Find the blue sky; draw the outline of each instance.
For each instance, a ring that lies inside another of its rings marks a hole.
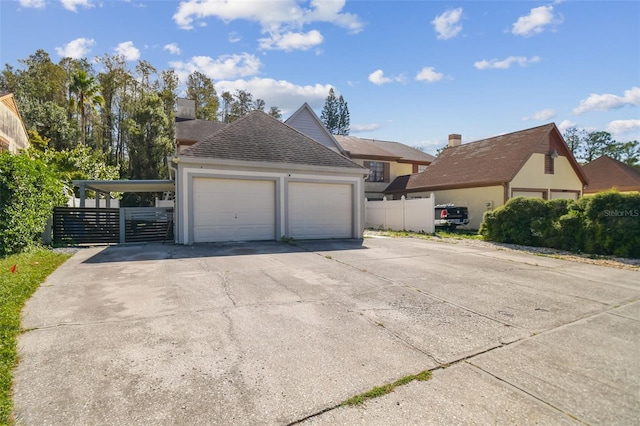
[[[0,1],[0,63],[19,67],[18,60],[44,48],[56,63],[64,56],[94,58],[106,54],[124,54],[133,69],[138,58],[149,62],[159,70],[174,68],[183,79],[195,69],[211,77],[219,94],[224,90],[244,89],[282,110],[285,119],[305,101],[319,114],[330,87],[345,97],[351,114],[351,135],[416,145],[431,153],[446,144],[448,133],[462,133],[464,143],[555,121],[561,131],[568,127],[610,131],[617,141],[640,140],[640,1],[473,1],[209,0],[157,1],[32,0]]]

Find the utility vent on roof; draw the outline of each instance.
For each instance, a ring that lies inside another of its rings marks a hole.
[[[449,147],[453,147],[460,146],[462,137],[460,134],[450,134],[448,138],[448,145]]]

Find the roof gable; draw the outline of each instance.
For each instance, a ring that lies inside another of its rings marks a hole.
[[[510,182],[534,153],[545,154],[557,150],[560,155],[567,157],[578,177],[586,184],[586,178],[582,170],[571,153],[554,123],[544,125],[453,147],[445,148],[425,172],[411,175],[408,179],[404,188],[399,183],[393,182],[386,191],[438,189],[461,187],[473,187],[494,185]]]
[[[179,157],[209,158],[255,162],[285,163],[329,167],[358,168],[362,167],[297,130],[261,111],[255,110],[195,144],[181,153]]]
[[[593,193],[608,190],[614,188],[620,191],[640,191],[640,169],[634,167],[626,164],[607,156],[601,156],[582,167],[587,177],[589,184],[584,193]]]
[[[334,136],[330,133],[308,104],[306,102],[286,120],[285,123],[290,126],[320,143],[343,154],[344,154],[344,150],[336,140]]]

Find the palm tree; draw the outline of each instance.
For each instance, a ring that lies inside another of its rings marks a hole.
[[[104,99],[100,94],[101,86],[95,77],[90,75],[84,70],[81,69],[72,75],[72,80],[70,88],[71,93],[76,95],[76,98],[71,99],[72,108],[80,111],[82,131],[82,144],[86,145],[87,122],[86,121],[87,110],[95,111],[97,107],[104,104]]]

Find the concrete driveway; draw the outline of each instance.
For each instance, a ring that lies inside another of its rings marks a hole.
[[[307,425],[366,424],[637,424],[640,412],[640,273],[492,249],[422,240],[370,238],[361,245],[353,242],[261,243],[191,246],[145,245],[82,249],[52,275],[25,306],[23,327],[29,330],[19,338],[20,364],[15,373],[14,401],[18,425],[141,424],[303,424]],[[426,369],[434,370],[432,380],[400,386],[394,392],[358,407],[336,407],[349,397]]]

